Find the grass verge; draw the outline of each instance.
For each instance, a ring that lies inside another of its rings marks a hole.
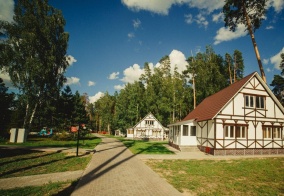
[[[40,174],[44,174],[58,172],[72,171],[81,170],[85,168],[91,159],[91,155],[88,155],[80,157],[73,156],[69,156],[65,153],[53,152],[42,152],[33,150],[15,149],[0,149],[0,178],[16,177]]]
[[[39,147],[75,147],[77,146],[77,142],[76,140],[68,141],[57,141],[47,137],[41,137],[29,136],[26,143],[10,143],[4,142],[0,143],[0,145],[13,145],[20,146]],[[92,149],[101,142],[101,139],[96,137],[86,137],[88,138],[80,139],[79,142],[79,148]]]
[[[29,195],[38,196],[44,196],[51,195],[55,196],[66,195],[71,195],[78,181],[74,181],[72,182],[65,182],[49,183],[45,185],[41,186],[30,186],[26,187],[9,189],[5,190],[1,190],[1,195],[18,196],[18,195],[25,196],[31,196]]]
[[[230,160],[149,160],[145,163],[163,177],[179,191],[195,195],[284,195],[284,157],[278,158],[259,158]]]
[[[150,141],[132,140],[128,140],[120,138],[119,140],[122,141],[125,146],[130,149],[133,154],[173,154],[175,153],[167,149],[164,145],[168,143],[167,142],[155,141]]]

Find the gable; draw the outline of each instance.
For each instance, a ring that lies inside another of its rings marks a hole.
[[[183,120],[193,120],[200,121],[212,119],[219,113],[223,110],[225,110],[227,106],[231,103],[234,98],[238,98],[240,94],[244,93],[251,94],[257,94],[269,97],[281,112],[284,113],[283,107],[277,99],[272,92],[256,72],[255,72],[245,77],[241,80],[218,92],[208,97],[201,102],[196,108],[196,109],[189,113]]]
[[[159,128],[166,129],[155,117],[151,112],[148,114],[133,127],[134,128],[141,127],[145,127],[149,125],[151,125],[152,122],[154,126]]]

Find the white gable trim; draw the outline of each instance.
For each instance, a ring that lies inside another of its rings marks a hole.
[[[262,79],[256,71],[247,82],[236,92],[234,96],[231,97],[229,101],[225,104],[224,105],[215,115],[212,119],[216,118],[217,114],[218,116],[222,110],[231,102],[233,98],[235,98],[244,87],[255,77],[256,77],[261,84],[269,95],[279,108],[282,112],[284,115],[284,109],[282,105],[273,93],[269,88],[267,85]]]

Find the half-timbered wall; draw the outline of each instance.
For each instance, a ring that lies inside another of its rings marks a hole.
[[[150,113],[139,122],[132,128],[129,128],[127,131],[127,136],[128,138],[139,139],[146,139],[163,140],[166,136],[165,129],[157,119]]]

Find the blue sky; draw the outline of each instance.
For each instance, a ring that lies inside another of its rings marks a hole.
[[[169,55],[173,66],[177,65],[181,72],[185,67],[185,59],[193,54],[194,55],[198,52],[204,52],[207,45],[211,45],[217,54],[224,56],[226,52],[232,54],[236,49],[242,52],[245,65],[245,75],[255,71],[259,72],[258,66],[250,37],[244,30],[243,26],[239,26],[236,32],[231,32],[224,27],[223,16],[221,12],[224,2],[219,0],[123,0],[49,0],[50,5],[62,11],[66,22],[65,30],[70,34],[68,53],[70,59],[70,66],[66,72],[68,82],[73,92],[77,90],[81,93],[87,93],[92,103],[106,92],[113,93],[120,90],[126,83],[136,81],[143,72],[143,67],[145,62],[151,63],[152,67],[159,66],[158,62],[164,55]],[[257,43],[267,78],[267,83],[270,84],[275,74],[279,74],[280,53],[284,52],[284,0],[269,0],[267,16],[262,25],[255,33]],[[0,19],[12,21],[14,0],[0,0]],[[8,76],[2,73],[0,77],[4,78],[6,85],[10,85]]]

